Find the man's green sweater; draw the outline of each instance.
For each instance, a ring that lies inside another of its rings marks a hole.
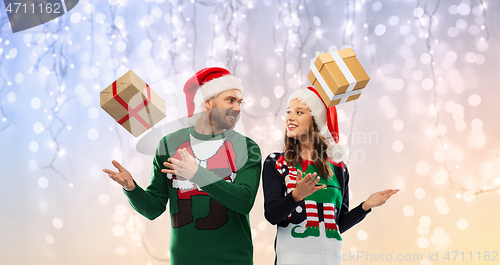
[[[171,218],[170,258],[173,265],[215,264],[253,264],[253,248],[248,215],[253,205],[258,188],[261,170],[261,154],[258,145],[250,139],[232,130],[216,135],[203,135],[196,132],[192,126],[165,136],[160,142],[153,161],[152,178],[150,185],[145,190],[138,186],[130,192],[125,192],[133,208],[152,221],[165,211],[167,202],[171,201],[169,205]],[[179,176],[162,173],[163,163],[172,157],[182,160],[176,150],[184,148],[200,163],[192,180],[186,180]]]

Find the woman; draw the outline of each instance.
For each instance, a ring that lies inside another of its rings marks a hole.
[[[335,107],[327,108],[314,88],[310,87],[306,89],[298,89],[289,97],[287,111],[284,153],[271,153],[264,162],[263,183],[265,202],[265,217],[272,224],[277,226],[277,233],[275,245],[276,257],[275,264],[341,264],[342,233],[362,220],[373,208],[381,205],[399,190],[387,190],[375,193],[357,207],[349,211],[349,201],[348,188],[349,174],[343,161],[349,153],[346,148],[338,145],[338,129],[337,116]],[[335,143],[331,146],[321,132],[331,135]]]

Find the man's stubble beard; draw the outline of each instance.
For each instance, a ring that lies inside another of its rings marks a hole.
[[[210,114],[213,126],[216,128],[228,130],[234,128],[235,125],[239,118],[239,112],[231,109],[225,108],[219,108],[218,109],[217,104],[214,103],[214,105],[210,112]],[[231,114],[236,115],[235,120],[231,121],[227,116]]]

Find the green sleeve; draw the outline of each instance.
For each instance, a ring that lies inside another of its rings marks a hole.
[[[199,186],[216,201],[234,211],[245,215],[249,213],[253,205],[260,181],[261,167],[261,154],[260,149],[257,144],[250,139],[248,137],[246,141],[247,147],[246,161],[238,170],[234,183],[227,182],[208,170],[200,166],[191,180]]]
[[[166,174],[162,173],[163,163],[168,157],[168,152],[166,152],[166,146],[163,138],[158,147],[153,161],[152,176],[151,182],[145,191],[136,183],[136,188],[131,191],[124,191],[125,195],[127,196],[132,207],[139,213],[148,219],[152,220],[160,216],[165,211],[169,196],[168,191],[168,184]]]

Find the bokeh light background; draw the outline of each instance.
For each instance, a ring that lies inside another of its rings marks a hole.
[[[121,190],[101,169],[111,167],[111,159],[121,161],[143,188],[149,183],[153,150],[138,152],[136,140],[99,107],[99,92],[131,68],[166,100],[168,116],[159,126],[186,116],[182,84],[194,71],[207,66],[224,66],[241,78],[246,90],[239,128],[259,144],[264,155],[281,149],[286,99],[293,90],[310,84],[306,78],[309,62],[316,52],[352,46],[371,79],[360,100],[338,106],[342,141],[352,151],[347,163],[351,174],[351,206],[357,205],[375,191],[391,188],[402,189],[385,206],[376,209],[361,223],[344,234],[344,253],[359,251],[374,255],[423,255],[407,264],[490,264],[500,250],[498,210],[500,180],[499,115],[498,63],[500,59],[499,30],[500,5],[498,1],[466,0],[377,0],[297,0],[279,1],[151,0],[146,1],[96,0],[82,1],[68,14],[41,26],[12,35],[3,5],[0,20],[0,202],[0,264],[168,264],[168,253],[170,222],[168,212],[153,222],[147,220],[132,210]],[[250,217],[253,234],[255,264],[273,264],[275,228],[263,218],[263,196],[260,190]],[[344,264],[381,264],[361,258]],[[439,253],[439,261],[429,260],[429,254]],[[453,251],[460,251],[455,261]],[[442,259],[449,252],[450,261]]]

